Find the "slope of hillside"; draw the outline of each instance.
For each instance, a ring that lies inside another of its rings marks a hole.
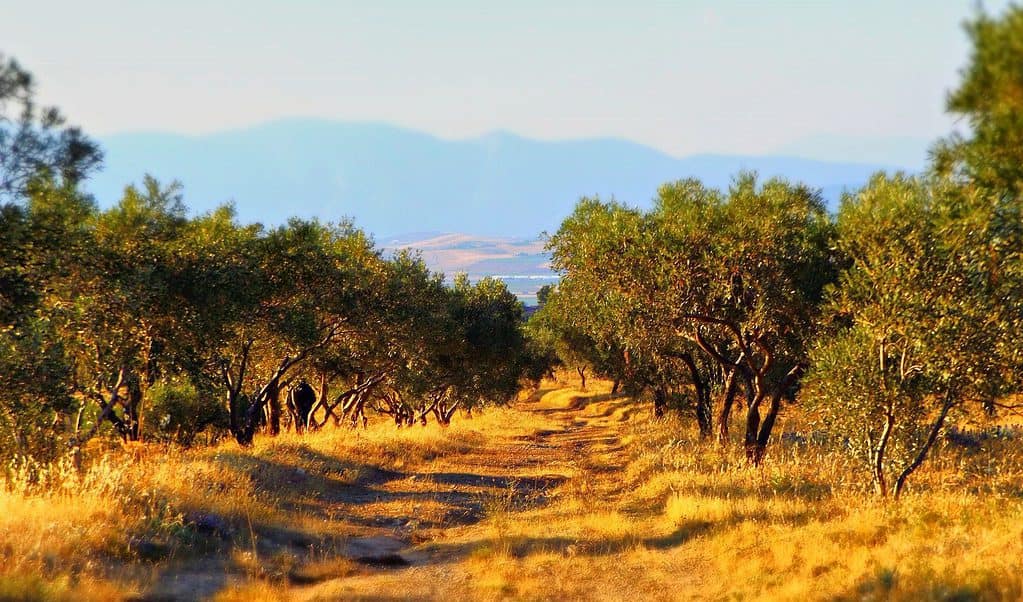
[[[294,215],[334,220],[347,215],[372,233],[415,231],[458,231],[486,235],[531,237],[544,230],[554,230],[582,195],[596,195],[642,206],[647,205],[661,183],[695,175],[714,187],[726,186],[739,169],[753,169],[765,176],[780,175],[822,188],[833,203],[844,189],[862,184],[880,165],[826,162],[779,156],[755,157],[707,155],[676,158],[640,144],[612,139],[537,141],[502,132],[465,140],[445,140],[422,133],[383,124],[294,119],[274,122],[245,129],[198,136],[151,133],[113,135],[101,140],[107,153],[105,169],[88,184],[102,206],[113,202],[126,184],[149,172],[163,180],[177,179],[185,185],[187,205],[200,213],[228,201],[235,201],[241,220],[277,224]]]

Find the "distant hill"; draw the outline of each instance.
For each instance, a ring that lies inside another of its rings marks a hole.
[[[491,237],[449,233],[411,233],[411,234],[380,238],[376,242],[387,252],[403,248],[418,249],[432,269],[444,272],[448,277],[463,271],[473,278],[491,275],[496,275],[512,279],[533,279],[550,276],[549,257],[544,251],[544,243],[538,239],[517,239],[501,237]]]
[[[559,277],[551,271],[549,254],[545,253],[543,241],[535,237],[528,239],[480,236],[455,233],[418,232],[378,238],[377,242],[386,254],[402,249],[412,249],[420,252],[424,260],[432,270],[442,272],[449,281],[458,273],[464,272],[474,281],[485,276],[494,276],[504,281],[510,291],[528,306],[536,305],[538,290],[544,285],[557,283]]]
[[[100,139],[106,151],[106,168],[88,184],[102,206],[118,199],[125,185],[150,172],[161,180],[179,179],[185,186],[186,204],[197,213],[234,200],[241,220],[277,224],[294,215],[334,220],[347,215],[371,233],[455,231],[487,236],[535,237],[540,231],[554,231],[582,195],[596,195],[646,207],[662,182],[694,176],[715,187],[725,187],[739,169],[755,169],[764,176],[780,175],[821,188],[831,203],[846,189],[858,186],[883,165],[828,162],[781,156],[756,157],[705,155],[676,158],[646,146],[615,138],[541,142],[502,132],[465,140],[446,140],[411,130],[377,123],[347,123],[305,119],[277,121],[245,129],[198,136],[155,133],[118,134]]]

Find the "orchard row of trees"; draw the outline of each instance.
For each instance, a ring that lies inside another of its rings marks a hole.
[[[363,419],[368,408],[391,415],[400,426],[433,418],[447,424],[457,409],[512,398],[531,367],[522,330],[522,307],[499,281],[457,278],[451,287],[409,252],[385,260],[364,233],[347,223],[331,224],[297,220],[276,228],[237,224],[229,207],[189,219],[175,189],[147,178],[142,188],[129,187],[120,203],[102,211],[74,189],[42,178],[29,185],[24,203],[5,206],[3,214],[5,299],[0,344],[0,429],[3,451],[56,450],[64,443],[79,445],[103,429],[129,441],[168,437],[186,443],[206,428],[227,430],[240,443],[249,445],[258,429],[275,435],[289,419],[298,428]],[[284,403],[299,382],[314,393],[311,403]]]
[[[457,410],[513,398],[524,379],[537,378],[543,368],[527,350],[521,305],[500,281],[486,279],[473,284],[461,276],[449,287],[413,253],[384,258],[368,236],[351,224],[296,220],[275,228],[237,222],[229,205],[197,218],[188,216],[177,185],[164,186],[148,176],[141,186],[127,188],[122,200],[102,211],[78,186],[101,161],[99,149],[76,129],[66,127],[57,111],[34,106],[32,77],[14,61],[0,58],[0,300],[0,458],[24,453],[44,459],[80,447],[97,433],[132,441],[159,439],[190,443],[199,433],[227,434],[248,445],[259,430],[274,435],[289,423],[300,429],[364,420],[367,409],[390,415],[399,426],[434,419],[446,425]]]
[[[744,447],[751,463],[762,463],[785,400],[797,396],[866,461],[878,494],[901,493],[909,475],[923,463],[944,427],[972,403],[990,412],[1019,410],[1011,398],[1023,385],[1023,132],[1023,9],[1012,8],[999,20],[983,14],[968,26],[975,51],[960,88],[950,96],[949,109],[969,119],[970,136],[953,136],[937,144],[930,172],[917,177],[878,174],[864,189],[845,196],[836,217],[828,214],[817,191],[778,179],[760,183],[753,174],[740,174],[727,192],[712,191],[693,179],[663,185],[648,212],[600,199],[583,199],[548,242],[562,280],[529,325],[534,339],[584,374],[587,369],[612,379],[633,393],[648,392],[658,415],[673,408],[694,415],[701,435],[727,441],[730,415],[744,412]]]

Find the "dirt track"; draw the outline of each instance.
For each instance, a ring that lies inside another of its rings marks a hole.
[[[493,526],[483,524],[489,513],[534,511],[558,495],[560,489],[582,479],[592,482],[596,472],[612,471],[624,464],[615,426],[620,415],[614,402],[605,402],[585,408],[587,399],[569,390],[544,391],[536,401],[519,403],[518,409],[537,414],[537,424],[546,427],[530,433],[510,432],[500,437],[488,438],[486,444],[470,453],[441,458],[426,472],[381,483],[376,490],[381,497],[411,494],[446,507],[441,511],[448,519],[447,526],[421,535],[430,539],[416,543],[416,534],[397,528],[389,535],[410,544],[398,552],[411,563],[403,568],[384,568],[307,588],[295,592],[298,599],[369,597],[400,598],[410,594],[443,598],[468,586],[468,576],[459,574],[458,561],[493,538]],[[416,517],[380,516],[382,520],[414,522]],[[602,458],[602,463],[592,464],[593,458]]]
[[[343,520],[344,532],[309,534],[308,529],[260,528],[254,555],[264,558],[291,552],[297,556],[329,540],[336,558],[322,558],[323,565],[340,560],[343,570],[293,571],[286,579],[275,581],[275,590],[284,597],[297,600],[372,599],[450,599],[472,591],[471,577],[461,563],[500,538],[501,518],[525,512],[542,520],[543,512],[566,488],[585,488],[590,496],[617,497],[612,474],[625,466],[624,450],[619,440],[619,426],[635,410],[625,398],[582,394],[573,389],[547,389],[513,407],[529,417],[516,423],[520,426],[486,434],[477,446],[440,456],[404,471],[357,467],[359,478],[341,486],[308,474],[294,474],[288,489],[280,491],[282,507],[306,523],[319,516]],[[188,562],[163,573],[142,599],[190,599],[210,596],[245,581],[224,558],[200,563]],[[237,461],[252,463],[253,474],[281,474],[260,466],[258,457],[239,454]],[[344,466],[346,458],[322,457],[309,459]],[[549,541],[557,541],[558,533],[549,533]],[[267,482],[266,489],[280,485]]]

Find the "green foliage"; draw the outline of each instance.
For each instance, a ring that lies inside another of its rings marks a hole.
[[[1023,163],[1023,9],[1011,5],[1000,19],[982,13],[966,26],[974,47],[960,86],[948,97],[949,110],[969,118],[970,138],[955,135],[937,144],[932,179],[877,176],[863,191],[844,200],[838,220],[839,245],[851,262],[828,297],[832,331],[816,344],[806,397],[819,410],[825,424],[849,437],[867,462],[878,494],[901,493],[909,476],[925,461],[941,430],[963,406],[973,403],[995,413],[1008,395],[1023,389],[1023,350],[1018,343],[1023,331]]]
[[[544,284],[537,292],[537,298],[538,306],[542,307],[546,304],[552,292],[554,292],[555,288],[552,284]]]
[[[948,110],[967,119],[970,129],[969,137],[956,134],[938,144],[935,150],[935,167],[940,174],[956,173],[990,189],[1019,196],[1023,185],[1023,7],[1011,4],[999,18],[981,11],[965,28],[972,43],[972,53],[959,85],[948,97]]]
[[[50,107],[40,108],[35,103],[35,80],[17,61],[0,53],[0,205],[23,196],[32,181],[41,174],[60,179],[66,185],[74,185],[98,167],[103,157],[98,145],[86,137],[78,128],[66,126],[64,118],[57,109]]]
[[[190,218],[176,183],[165,187],[149,176],[103,211],[75,187],[101,160],[97,147],[52,110],[36,108],[32,78],[16,62],[0,57],[0,457],[27,453],[47,460],[100,434],[191,443],[202,430],[226,431],[244,446],[261,430],[275,435],[284,426],[289,387],[303,381],[316,385],[313,409],[292,407],[292,423],[307,428],[363,419],[367,407],[392,416],[399,426],[434,418],[445,425],[457,411],[512,400],[524,383],[537,381],[556,363],[611,378],[633,393],[652,395],[656,413],[671,409],[694,414],[702,435],[711,435],[717,399],[720,440],[728,442],[727,421],[734,399],[745,401],[745,446],[750,461],[761,462],[784,400],[802,386],[801,399],[866,462],[879,493],[898,492],[927,456],[943,426],[971,402],[997,413],[1023,385],[1023,139],[1023,9],[1012,5],[1000,19],[981,13],[967,28],[975,47],[961,84],[949,97],[948,109],[969,119],[970,137],[955,135],[937,145],[933,173],[924,179],[878,175],[862,190],[845,198],[836,220],[826,213],[818,192],[799,184],[740,173],[727,191],[710,190],[693,178],[663,185],[649,211],[584,197],[548,243],[561,283],[538,292],[539,310],[526,325],[521,305],[499,280],[456,277],[450,287],[413,252],[384,258],[369,236],[351,223],[294,219],[278,227],[238,224],[232,206]]]
[[[159,381],[147,391],[146,417],[145,421],[150,427],[150,437],[189,446],[204,429],[210,427],[222,431],[228,428],[228,417],[222,402],[207,395],[203,395],[188,381]]]
[[[1023,354],[1015,343],[1023,333],[1023,273],[1020,269],[1023,246],[1023,223],[1008,224],[999,219],[1003,200],[983,190],[943,181],[878,176],[861,192],[844,200],[838,219],[839,245],[851,263],[829,295],[829,315],[837,330],[819,341],[813,355],[814,368],[804,397],[824,415],[826,424],[854,440],[870,466],[878,493],[885,494],[892,485],[898,495],[910,474],[922,463],[952,411],[971,401],[991,407],[1003,396],[1019,388]]]
[[[709,437],[711,390],[725,386],[727,375],[736,370],[746,385],[748,402],[747,445],[753,461],[760,461],[783,395],[788,393],[805,362],[806,343],[813,337],[823,287],[834,278],[838,265],[830,247],[834,230],[816,191],[775,179],[760,185],[753,174],[741,174],[727,193],[707,189],[694,179],[663,185],[653,210],[644,213],[613,203],[584,198],[550,242],[555,267],[565,275],[548,315],[560,314],[560,355],[570,362],[598,362],[635,390],[652,389],[658,410],[670,399],[691,399],[703,434]],[[771,399],[767,415],[761,423],[760,409],[765,399]]]
[[[38,297],[38,291],[31,281],[31,275],[26,268],[28,262],[30,233],[28,219],[22,207],[10,204],[0,206],[0,283],[0,323],[11,324],[20,320],[34,305]]]
[[[644,263],[647,247],[639,243],[643,234],[643,217],[640,212],[617,203],[583,198],[548,243],[554,268],[563,274],[557,290],[533,319],[532,330],[537,341],[554,352],[561,362],[573,367],[590,367],[598,373],[631,384],[637,392],[651,384],[638,365],[645,356],[636,349],[650,340],[635,335],[641,330],[643,318],[656,315],[658,309],[641,296],[636,280],[639,273],[648,272],[650,266]],[[632,361],[627,360],[627,351],[633,352]]]
[[[396,399],[404,421],[433,415],[446,424],[457,408],[471,409],[484,403],[508,401],[533,365],[524,336],[522,307],[502,283],[488,278],[473,285],[460,278],[449,288],[418,257],[405,252],[385,261],[365,233],[346,222],[335,224],[296,220],[272,230],[237,224],[230,206],[196,218],[188,217],[177,185],[163,186],[148,176],[139,187],[128,187],[119,203],[102,212],[75,190],[51,180],[38,179],[30,188],[26,206],[5,209],[2,234],[10,244],[3,249],[1,277],[11,285],[4,290],[0,393],[4,455],[35,449],[52,454],[65,443],[79,446],[94,435],[110,432],[128,441],[150,437],[187,444],[204,428],[225,429],[246,445],[262,427],[275,434],[281,428],[288,383],[304,378],[320,384],[318,401],[323,408],[338,406],[327,394],[331,384],[342,384],[337,418],[361,416],[367,402],[383,410]]]
[[[596,374],[613,379],[619,379],[624,371],[624,356],[620,347],[606,339],[602,341],[595,339],[578,318],[584,314],[571,310],[571,299],[554,289],[546,294],[544,303],[528,322],[527,331],[539,357],[549,357],[547,363],[556,363],[578,370],[582,374],[589,370]]]
[[[75,407],[69,386],[70,368],[62,345],[45,320],[29,319],[15,327],[0,331],[0,458],[8,458],[18,455],[28,455],[43,461],[53,460],[63,452],[70,433],[62,417],[70,415]]]
[[[47,180],[37,179],[30,188],[31,199],[27,207],[7,205],[0,208],[0,237],[5,242],[0,248],[0,378],[0,456],[7,457],[18,454],[29,454],[44,460],[52,459],[61,453],[73,430],[74,410],[79,404],[72,399],[73,363],[66,341],[60,335],[60,316],[49,310],[51,284],[57,275],[69,272],[81,240],[72,225],[92,206],[69,187],[56,185]]]
[[[499,404],[509,402],[518,392],[527,362],[522,305],[501,280],[485,277],[472,285],[464,275],[459,275],[455,280],[451,294],[450,315],[455,326],[460,345],[459,353],[448,356],[453,386],[452,397],[465,407],[472,408],[488,401]]]
[[[69,228],[81,229],[83,241],[76,256],[69,257],[67,273],[55,273],[50,281],[52,293],[46,302],[57,318],[59,329],[75,361],[76,387],[84,396],[97,400],[101,408],[122,397],[123,414],[108,414],[121,437],[136,440],[142,437],[142,408],[147,390],[162,373],[175,370],[176,346],[188,326],[190,300],[180,295],[181,264],[177,247],[188,222],[176,183],[165,188],[148,176],[141,189],[129,186],[120,202],[106,211],[86,213],[76,216],[82,223],[64,224]],[[51,202],[46,195],[34,195],[29,204],[35,210],[37,202]]]

